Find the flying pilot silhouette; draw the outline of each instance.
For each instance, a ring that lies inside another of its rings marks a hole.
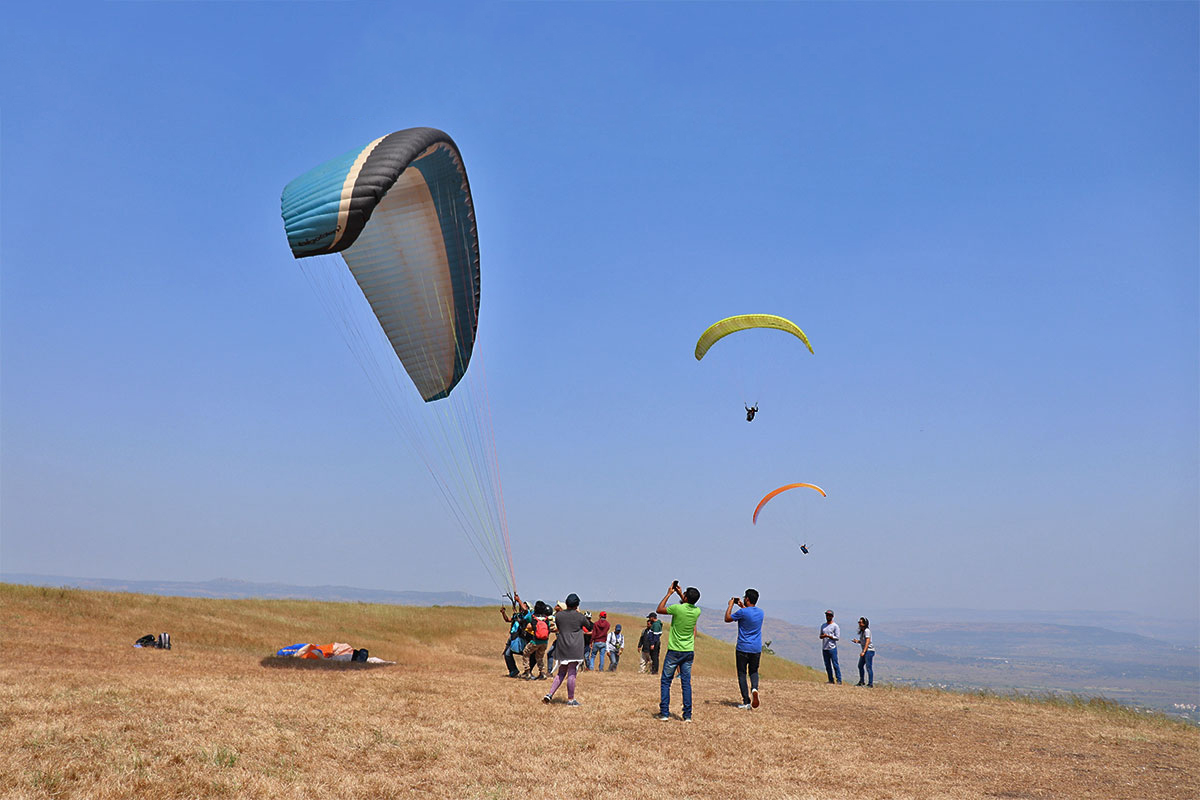
[[[758,411],[758,407],[756,403],[753,407],[746,406],[747,417],[746,415],[747,422],[753,421],[755,415]]]

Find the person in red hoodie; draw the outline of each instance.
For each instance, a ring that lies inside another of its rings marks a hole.
[[[610,627],[605,611],[600,611],[598,620],[594,623],[592,635],[592,642],[589,652],[591,660],[587,668],[603,672],[607,638]]]

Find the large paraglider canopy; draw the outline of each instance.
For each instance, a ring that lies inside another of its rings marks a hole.
[[[823,496],[827,496],[824,490],[818,486],[808,483],[793,483],[778,488],[765,495],[760,501],[754,511],[752,519],[752,524],[756,524],[759,513],[766,506],[768,502],[781,493],[798,488],[806,488],[814,490]]]
[[[479,249],[470,187],[458,148],[447,134],[432,128],[413,128],[385,136],[305,173],[288,184],[282,195],[282,211],[289,242],[295,258],[341,252],[391,344],[425,401],[445,398],[466,372],[474,343],[479,305]]]
[[[765,314],[748,314],[725,318],[713,324],[702,333],[695,347],[695,358],[700,361],[715,343],[726,336],[738,332],[757,328],[774,329],[786,332],[798,338],[812,354],[813,349],[805,333],[793,322],[780,316]]]
[[[501,592],[514,593],[515,579],[485,383],[478,368],[467,374],[476,345],[480,299],[480,260],[473,199],[459,148],[445,132],[422,126],[389,134],[322,164],[288,183],[281,196],[282,216],[291,250],[370,380],[393,421],[436,480],[442,496]],[[419,402],[408,387],[408,381],[418,390]]]

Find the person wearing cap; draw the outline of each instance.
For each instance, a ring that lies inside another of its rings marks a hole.
[[[532,613],[528,605],[521,600],[519,594],[514,594],[512,601],[512,615],[510,616],[505,608],[501,607],[502,617],[510,625],[509,638],[504,651],[504,658],[509,671],[508,678],[521,678],[521,673],[516,663],[515,656],[523,654],[528,641],[525,635],[527,626],[532,617]]]
[[[838,659],[837,644],[840,639],[840,628],[834,621],[834,611],[830,609],[825,612],[827,622],[820,628],[820,638],[822,642],[822,654],[828,678],[827,684],[834,684],[836,675],[836,683],[840,685],[842,681]]]
[[[755,589],[749,588],[741,599],[735,597],[730,599],[724,618],[726,623],[738,622],[738,633],[735,655],[739,686],[742,699],[739,709],[748,710],[759,707],[759,677],[758,673],[762,648],[762,628],[764,613],[756,607],[759,594]],[[733,611],[735,605],[739,607],[737,611]],[[747,685],[747,676],[749,680],[749,692]]]
[[[606,643],[606,649],[610,662],[609,671],[616,671],[619,659],[624,646],[624,637],[621,632],[622,628],[621,624],[616,624],[613,629],[608,635]]]
[[[642,631],[637,645],[640,657],[639,673],[657,674],[658,668],[658,655],[659,641],[661,637],[661,625],[655,612],[651,612],[646,619],[646,626]]]
[[[584,631],[590,631],[593,627],[591,621],[583,614],[578,611],[580,600],[577,594],[571,593],[565,600],[566,610],[556,613],[556,623],[558,630],[556,645],[559,668],[549,691],[543,698],[543,702],[547,704],[551,703],[553,696],[563,682],[567,683],[568,707],[581,705],[574,697],[578,667],[584,660]]]
[[[692,722],[691,666],[694,660],[694,635],[696,623],[701,611],[696,604],[700,598],[700,591],[693,586],[681,591],[677,579],[660,602],[656,610],[657,614],[671,614],[672,620],[668,635],[668,649],[664,659],[660,684],[660,710],[656,718],[661,721],[669,721],[670,690],[677,668],[679,672],[683,703],[682,716],[684,722]],[[673,592],[677,594],[683,602],[669,606],[666,605]]]
[[[548,649],[550,632],[549,621],[550,607],[539,599],[535,604],[532,617],[528,625],[527,631],[528,641],[523,652],[527,660],[527,665],[521,677],[527,680],[544,680],[547,676],[545,661],[545,656]],[[538,670],[538,677],[532,675],[535,664]]]
[[[605,611],[600,611],[598,620],[593,624],[592,643],[590,651],[591,659],[587,665],[588,669],[594,669],[598,671],[604,671],[604,657],[607,647],[607,639],[610,629],[610,625]]]

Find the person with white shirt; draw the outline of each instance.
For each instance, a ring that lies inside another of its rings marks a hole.
[[[869,625],[869,620],[865,617],[860,617],[859,622],[858,637],[852,640],[855,644],[860,644],[862,648],[858,663],[858,668],[860,679],[856,686],[866,686],[873,689],[873,658],[875,653]],[[864,667],[867,681],[864,685]]]
[[[608,671],[615,671],[625,643],[624,637],[621,632],[622,626],[618,623],[607,636],[606,645],[606,649],[610,664]]]
[[[840,627],[833,621],[835,613],[831,610],[825,612],[826,622],[820,629],[820,638],[822,642],[822,654],[828,677],[828,684],[834,684],[836,675],[836,683],[840,685],[842,681],[838,659],[837,644],[840,639]]]

